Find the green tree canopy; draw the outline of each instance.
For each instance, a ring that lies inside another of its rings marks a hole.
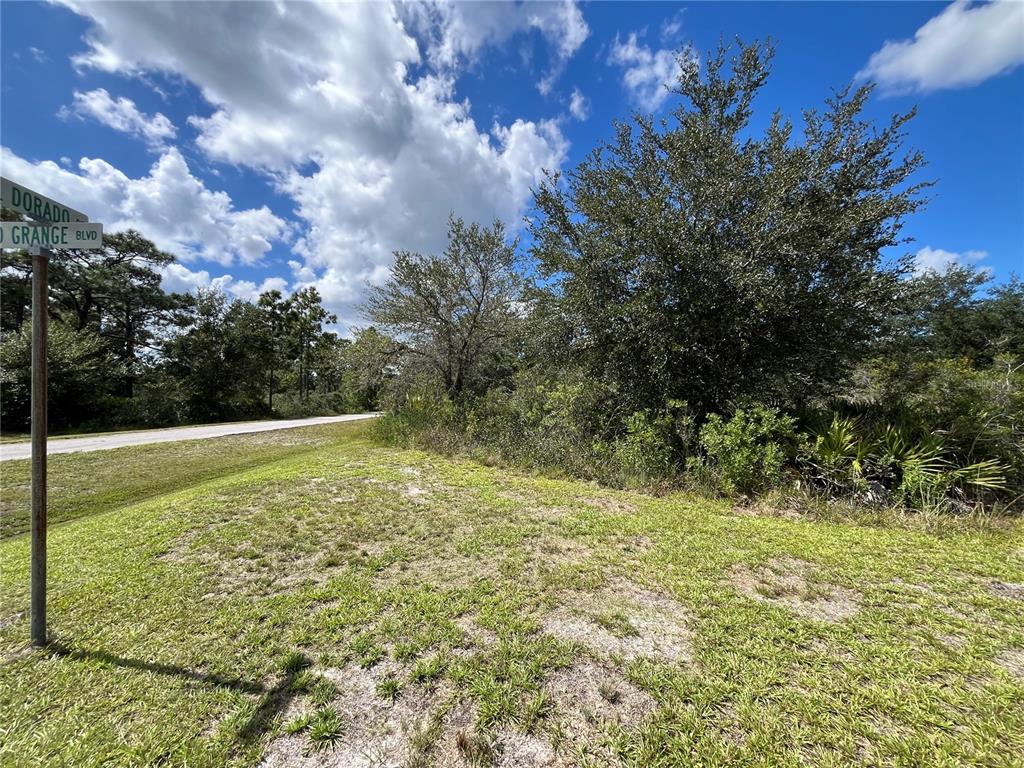
[[[449,221],[448,245],[441,255],[428,255],[407,251],[396,252],[391,278],[383,285],[372,289],[364,306],[364,314],[393,342],[388,352],[408,376],[420,372],[437,382],[455,400],[468,391],[476,391],[509,372],[509,344],[514,332],[524,284],[516,269],[516,243],[507,241],[504,225],[497,220],[488,228],[452,216]]]
[[[567,176],[550,175],[536,193],[537,215],[530,225],[546,308],[566,329],[560,344],[550,349],[616,389],[632,410],[659,406],[671,399],[685,400],[701,414],[722,408],[733,399],[754,395],[762,400],[792,402],[820,392],[843,376],[864,352],[894,303],[905,263],[887,263],[881,250],[899,244],[903,218],[922,205],[922,185],[911,180],[924,161],[919,153],[902,154],[903,127],[914,113],[896,116],[879,130],[859,118],[871,86],[835,93],[823,112],[806,111],[801,135],[776,112],[760,137],[751,130],[754,101],[769,75],[770,45],[742,45],[730,60],[725,46],[701,65],[684,54],[675,91],[680,101],[668,120],[637,115],[632,123],[617,124],[616,139],[598,148]]]

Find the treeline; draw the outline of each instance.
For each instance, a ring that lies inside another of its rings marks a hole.
[[[219,291],[201,291],[197,295],[169,293],[162,289],[160,270],[175,259],[135,231],[106,235],[102,251],[56,251],[50,263],[49,407],[51,431],[157,426],[277,416],[317,415],[367,409],[375,400],[374,388],[359,383],[358,346],[323,328],[336,320],[324,309],[319,293],[309,286],[286,298],[277,290],[262,294],[256,302],[229,299]],[[0,288],[0,417],[5,432],[27,431],[30,411],[31,261],[25,252],[4,252]]]
[[[900,233],[907,218],[926,203],[921,154],[903,149],[909,113],[876,127],[861,117],[871,86],[837,92],[822,110],[807,110],[799,130],[777,113],[759,135],[751,128],[754,100],[768,76],[772,49],[756,43],[731,56],[725,47],[699,65],[682,57],[674,112],[664,121],[641,115],[615,126],[614,135],[565,176],[551,175],[535,192],[528,253],[509,241],[500,222],[488,227],[452,219],[447,250],[439,255],[399,252],[390,282],[373,291],[363,310],[378,332],[374,369],[386,372],[384,394],[390,413],[378,426],[385,437],[626,485],[689,485],[713,492],[756,495],[779,489],[811,500],[842,498],[891,509],[963,510],[1019,506],[1024,486],[1024,287],[1017,278],[996,286],[982,270],[958,267],[919,274],[910,258],[890,259],[882,254],[905,243]]]

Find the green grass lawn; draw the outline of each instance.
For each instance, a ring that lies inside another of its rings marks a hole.
[[[203,482],[289,457],[308,453],[337,440],[340,433],[327,425],[229,436],[223,438],[154,444],[129,448],[70,454],[55,454],[48,457],[48,520],[51,525],[133,504],[150,497],[184,489]],[[0,539],[28,531],[30,504],[30,461],[0,462]]]
[[[110,765],[267,766],[821,765],[1024,766],[1024,542],[1019,529],[947,535],[739,514],[727,504],[678,495],[654,498],[375,445],[361,423],[289,431],[302,447],[283,445],[271,434],[232,438],[67,456],[53,466],[75,519],[50,531],[50,648],[27,649],[28,540],[23,534],[0,543],[0,764],[13,766]],[[5,517],[24,490],[21,462],[3,467]]]

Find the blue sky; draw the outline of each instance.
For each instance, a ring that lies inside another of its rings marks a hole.
[[[339,5],[247,3],[2,3],[2,107],[0,137],[4,175],[71,204],[112,229],[134,226],[180,258],[164,277],[166,287],[184,291],[211,284],[246,298],[265,288],[317,285],[345,328],[359,321],[356,307],[367,285],[386,278],[393,249],[436,250],[442,246],[448,210],[476,220],[499,217],[517,228],[543,169],[569,169],[635,110],[667,113],[673,102],[661,85],[674,74],[673,51],[688,44],[700,55],[713,50],[721,37],[772,38],[777,49],[772,76],[757,104],[759,126],[776,107],[794,118],[852,80],[870,78],[880,83],[866,115],[880,123],[917,104],[919,115],[909,126],[908,145],[923,151],[929,164],[921,177],[937,180],[929,207],[911,218],[905,230],[922,267],[967,261],[987,266],[1000,281],[1024,267],[1024,4],[864,3],[588,3]]]

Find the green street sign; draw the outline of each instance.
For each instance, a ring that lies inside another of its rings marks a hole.
[[[0,222],[0,248],[9,249],[35,248],[76,249],[100,249],[103,244],[102,224],[75,222],[60,224],[25,222]]]
[[[39,193],[22,186],[6,178],[0,177],[0,203],[5,208],[15,211],[36,221],[52,223],[88,222],[88,216]]]

